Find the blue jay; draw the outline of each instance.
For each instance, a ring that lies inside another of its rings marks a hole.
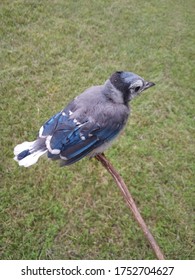
[[[28,167],[36,163],[41,155],[47,154],[48,158],[55,160],[61,160],[61,165],[69,165],[78,161],[87,155],[91,157],[104,152],[111,144],[114,139],[120,134],[127,122],[130,112],[129,102],[135,97],[145,90],[155,85],[153,82],[149,82],[137,75],[131,72],[117,71],[106,81],[104,85],[90,87],[81,94],[75,98],[61,111],[56,114],[43,124],[39,131],[39,134],[36,140],[32,142],[24,142],[18,145],[14,149],[14,158],[20,166]]]

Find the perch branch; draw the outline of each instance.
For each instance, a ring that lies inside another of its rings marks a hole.
[[[112,176],[113,177],[123,196],[129,208],[132,212],[135,219],[138,223],[142,230],[145,236],[154,252],[158,260],[163,260],[165,259],[162,252],[161,252],[160,248],[148,228],[139,211],[128,189],[123,180],[119,174],[104,155],[105,154],[98,154],[100,155],[96,155],[96,159],[101,162],[101,163]]]

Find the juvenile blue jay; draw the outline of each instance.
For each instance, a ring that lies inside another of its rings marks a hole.
[[[48,158],[55,160],[60,158],[62,165],[68,165],[73,164],[87,155],[91,157],[104,152],[110,145],[113,139],[117,137],[123,129],[127,122],[130,112],[130,108],[128,102],[145,90],[155,85],[153,82],[148,82],[136,74],[129,72],[118,71],[111,75],[104,85],[96,86],[91,87],[75,98],[61,111],[52,117],[40,128],[38,138],[32,142],[24,142],[16,146],[14,150],[15,160],[22,166],[28,167],[36,163],[41,155],[47,154]]]

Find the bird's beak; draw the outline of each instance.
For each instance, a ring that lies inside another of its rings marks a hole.
[[[145,85],[143,90],[145,90],[155,85],[155,83],[146,81]]]

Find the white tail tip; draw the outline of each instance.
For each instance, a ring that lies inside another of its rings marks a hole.
[[[40,157],[48,151],[38,151],[36,152],[35,152],[27,156],[20,160],[17,159],[17,156],[14,157],[14,161],[15,160],[18,162],[19,166],[29,167],[30,166],[34,164],[38,161],[39,157]]]
[[[39,150],[35,150],[33,151],[34,146],[35,148],[35,144],[36,140],[32,142],[27,142],[27,141],[22,143],[22,144],[17,145],[14,149],[14,156],[15,154],[14,160],[18,162],[19,166],[29,167],[30,166],[34,164],[38,161],[39,157],[40,157],[48,151],[46,150],[41,149]],[[26,150],[27,152],[27,154],[25,155],[20,157],[20,153],[24,152],[24,154]]]
[[[36,141],[37,140],[30,142],[26,141],[22,143],[17,145],[14,149],[14,155],[16,156],[22,152],[22,151],[30,149],[28,150],[31,150],[32,149]]]

